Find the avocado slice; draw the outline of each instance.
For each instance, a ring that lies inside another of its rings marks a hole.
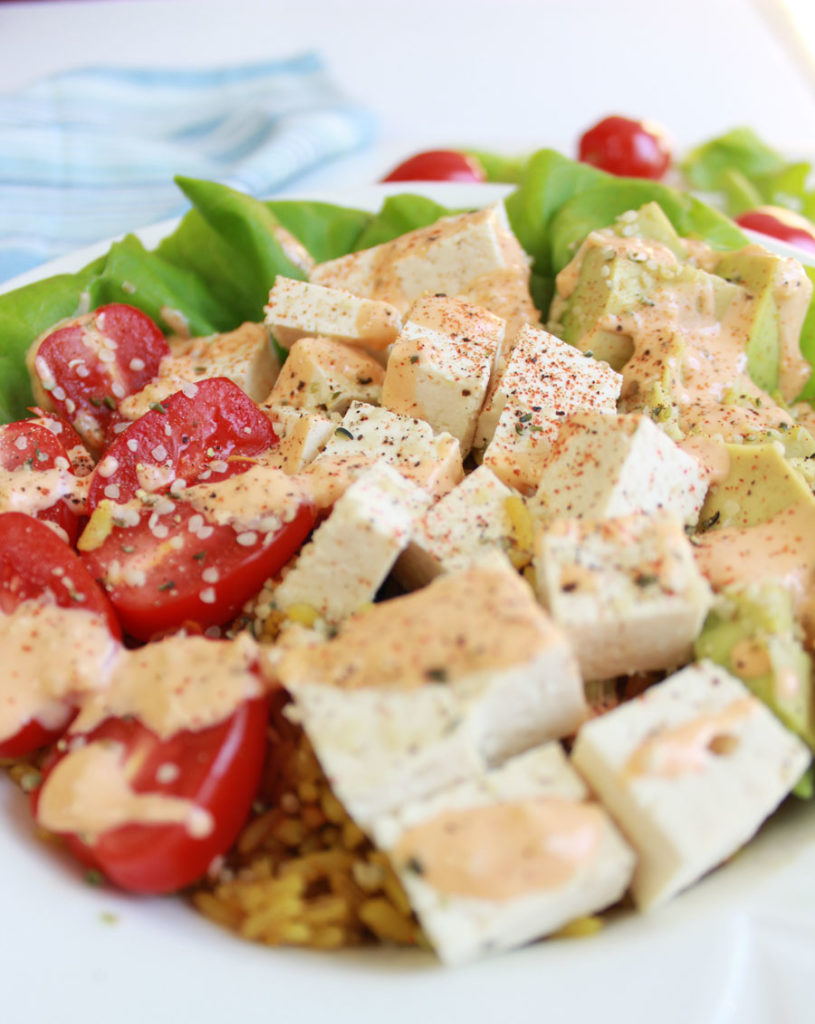
[[[750,314],[746,344],[748,374],[758,386],[769,393],[780,391],[785,401],[792,401],[798,396],[810,373],[810,367],[801,355],[798,341],[812,294],[812,284],[798,261],[780,257],[758,245],[751,245],[742,249],[722,254],[716,262],[715,273],[729,281],[743,286],[751,297]]]
[[[806,481],[788,462],[777,443],[756,444],[724,444],[729,466],[726,478],[710,487],[699,517],[699,523],[717,527],[751,527],[760,525],[794,504],[801,503],[811,505],[815,524],[815,499]]]
[[[815,750],[815,696],[813,686],[811,659],[796,636],[791,593],[777,584],[764,584],[724,592],[717,599],[695,644],[696,658],[709,658],[740,678],[751,691],[770,708],[785,725]]]
[[[620,321],[626,315],[653,303],[650,296],[662,275],[666,273],[673,279],[682,266],[672,251],[660,242],[636,239],[636,243],[617,243],[607,235],[592,233],[585,240],[577,257],[558,277],[558,292],[551,307],[549,330],[564,340],[608,363],[617,371],[623,367],[633,352],[633,340]]]
[[[653,201],[643,205],[637,210],[624,213],[615,220],[613,231],[621,237],[636,237],[658,242],[665,246],[682,262],[688,258],[687,247],[657,202]]]

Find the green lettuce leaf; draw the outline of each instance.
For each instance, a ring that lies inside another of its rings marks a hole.
[[[90,309],[115,301],[136,305],[155,320],[165,333],[176,333],[182,323],[192,335],[205,335],[217,332],[230,323],[229,310],[215,299],[206,282],[188,268],[175,265],[154,251],[147,251],[135,235],[129,235],[110,247],[101,271],[89,282]]]
[[[288,259],[275,233],[279,221],[265,203],[219,183],[179,177],[176,182],[194,207],[173,233],[158,246],[156,253],[169,263],[195,274],[210,291],[214,299],[225,310],[225,319],[219,328],[223,330],[249,320],[263,320],[263,308],[277,273],[300,279],[304,277],[303,271]]]
[[[811,217],[815,214],[815,193],[807,188],[812,165],[805,162],[789,162],[778,152],[764,142],[750,128],[740,127],[711,140],[691,151],[679,166],[691,187],[714,194],[722,207],[731,216],[737,216],[747,210],[763,205],[776,205],[789,208]]]
[[[531,289],[538,308],[547,311],[556,275],[569,261],[580,243],[590,231],[607,226],[620,214],[650,201],[658,202],[680,235],[698,238],[719,249],[736,248],[746,243],[745,236],[729,219],[694,197],[649,180],[616,177],[585,164],[573,161],[552,150],[542,150],[531,157],[519,188],[505,202],[512,227],[525,249],[533,258]]]
[[[509,157],[496,153],[478,150],[464,149],[463,152],[475,159],[483,168],[487,182],[496,183],[518,184],[522,180],[529,159],[528,155]]]
[[[448,215],[451,211],[445,207],[425,197],[408,194],[399,194],[387,198],[378,214],[374,215],[355,242],[354,251],[369,248],[392,240],[400,235],[412,230],[430,225],[442,217]]]
[[[273,200],[265,204],[280,224],[302,243],[317,263],[337,258],[354,250],[361,234],[373,219],[373,215],[369,212],[326,203],[291,200]]]
[[[758,175],[776,174],[784,168],[785,160],[780,154],[761,140],[749,127],[738,127],[692,150],[679,165],[693,188],[710,191],[716,190],[722,173],[733,167],[750,179]]]

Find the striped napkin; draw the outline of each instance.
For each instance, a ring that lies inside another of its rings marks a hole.
[[[0,282],[46,260],[98,240],[181,213],[187,205],[172,181],[174,174],[218,180],[258,196],[270,192],[328,160],[361,147],[373,136],[373,118],[341,93],[318,55],[310,53],[283,60],[203,70],[89,68],[54,75],[0,99]]]

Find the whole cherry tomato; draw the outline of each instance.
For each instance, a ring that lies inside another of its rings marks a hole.
[[[452,150],[432,150],[419,153],[402,162],[381,179],[384,182],[431,181],[470,182],[480,183],[486,180],[484,170],[474,158],[465,153]]]
[[[618,116],[609,116],[600,121],[580,137],[578,153],[579,160],[615,175],[659,180],[664,174],[671,163],[671,152],[665,136],[660,128],[649,123]]]
[[[748,211],[735,218],[737,223],[742,227],[766,235],[815,254],[815,224],[792,211],[774,206],[765,206]]]

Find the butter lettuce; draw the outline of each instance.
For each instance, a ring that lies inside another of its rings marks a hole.
[[[533,258],[533,296],[541,309],[547,309],[554,288],[554,277],[571,259],[577,247],[590,231],[610,225],[619,214],[653,200],[659,203],[676,230],[681,236],[698,238],[719,249],[737,248],[747,243],[745,236],[728,218],[694,197],[653,181],[613,176],[590,166],[569,160],[553,150],[542,150],[531,158],[519,187],[507,200],[506,205],[511,224],[525,249]]]
[[[228,330],[247,320],[261,320],[268,292],[277,274],[302,278],[302,271],[289,260],[275,233],[278,226],[286,228],[320,262],[390,240],[407,231],[427,225],[451,211],[425,197],[407,194],[390,196],[377,214],[324,203],[287,200],[260,201],[217,183],[180,177],[177,182],[193,207],[156,249],[148,252],[135,236],[128,236],[78,273],[50,278],[0,296],[0,416],[6,420],[23,416],[32,399],[23,363],[25,351],[38,335],[61,319],[111,301],[129,302],[143,309],[167,330],[182,319],[196,336]],[[722,250],[744,245],[744,236],[730,220],[697,199],[651,181],[616,178],[590,166],[569,160],[553,150],[541,150],[525,161],[513,161],[513,173],[522,179],[505,203],[512,226],[532,260],[532,292],[539,309],[548,310],[555,278],[587,232],[610,224],[618,214],[652,200],[657,201],[680,234],[697,237]],[[780,166],[759,149],[750,167],[751,175],[775,175],[776,182],[797,180],[789,165]],[[815,361],[815,310],[810,310],[801,344],[807,357]],[[712,149],[704,161],[705,173],[714,176],[725,164]]]
[[[723,209],[731,216],[736,216],[749,209],[763,205],[776,205],[790,208],[810,217],[815,216],[815,191],[807,188],[812,165],[806,162],[789,162],[778,152],[764,142],[749,128],[739,127],[707,142],[691,151],[679,166],[692,188],[715,194]]]

